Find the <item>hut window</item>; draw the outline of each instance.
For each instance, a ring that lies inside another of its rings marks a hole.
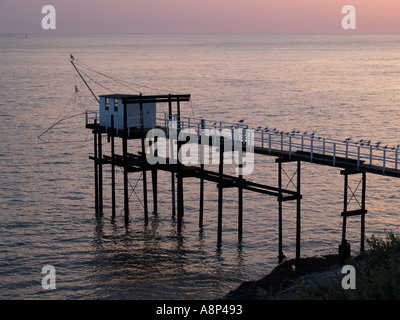
[[[114,99],[114,111],[117,112],[118,112],[118,99]]]
[[[105,98],[105,110],[107,110],[108,112],[109,108],[109,102],[108,98]]]

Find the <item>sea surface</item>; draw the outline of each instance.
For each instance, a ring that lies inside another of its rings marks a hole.
[[[141,175],[130,173],[130,183],[135,189],[130,198],[130,225],[124,225],[122,174],[117,170],[117,217],[111,220],[110,168],[104,168],[104,217],[95,217],[93,163],[89,158],[93,151],[92,133],[85,128],[84,110],[97,110],[97,103],[69,61],[71,54],[95,95],[111,93],[191,93],[192,101],[182,106],[182,115],[236,123],[241,118],[250,126],[265,126],[287,130],[313,131],[322,137],[342,139],[367,139],[389,145],[400,144],[400,35],[277,35],[271,34],[119,35],[2,35],[0,41],[0,299],[217,299],[244,282],[261,278],[278,265],[278,206],[276,198],[244,191],[244,229],[242,244],[237,239],[237,190],[225,188],[222,245],[217,248],[217,187],[207,181],[203,230],[198,228],[199,184],[194,178],[184,180],[185,210],[182,234],[178,236],[171,210],[170,175],[159,173],[159,202],[157,215],[150,214],[148,226],[144,222]],[[339,169],[304,163],[302,167],[302,230],[301,241],[303,257],[337,253],[341,238],[343,195],[343,179]],[[399,232],[400,179],[367,174],[367,197],[366,234],[384,237],[386,231]],[[283,209],[283,252],[289,260],[295,256],[295,203],[285,202]],[[277,186],[277,165],[272,157],[256,156],[255,169],[249,180]],[[355,255],[360,247],[360,217],[349,217],[347,238]],[[42,289],[42,267],[52,264],[56,271],[56,290]],[[289,178],[294,172],[294,165],[286,164],[285,169]],[[351,175],[353,192],[361,177]],[[138,152],[138,146],[131,141],[130,152]],[[110,144],[104,139],[104,152],[109,153]],[[148,204],[152,212],[151,184]],[[285,175],[284,186],[291,181]],[[351,205],[358,205],[353,198]],[[157,111],[165,111],[161,105]]]

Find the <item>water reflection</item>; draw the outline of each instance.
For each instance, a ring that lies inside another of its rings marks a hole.
[[[219,297],[230,291],[224,285],[243,273],[244,266],[243,249],[242,245],[237,245],[235,264],[227,261],[233,257],[225,257],[223,249],[214,243],[214,255],[210,249],[203,229],[199,229],[196,235],[185,235],[184,231],[179,235],[176,231],[175,221],[171,220],[160,219],[159,215],[152,215],[147,225],[143,222],[141,228],[134,228],[130,225],[126,226],[118,220],[108,221],[103,217],[98,217],[94,220],[92,269],[89,277],[94,287],[99,288],[99,298],[112,299],[182,299]],[[209,289],[199,293],[202,286]],[[193,291],[193,286],[198,287]]]

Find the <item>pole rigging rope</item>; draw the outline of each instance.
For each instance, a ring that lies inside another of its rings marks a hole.
[[[92,90],[83,77],[74,63],[74,57],[71,53],[70,57],[70,61],[73,66],[81,78],[82,80],[90,91],[94,97],[97,101],[99,104],[99,99],[97,97],[93,92]]]

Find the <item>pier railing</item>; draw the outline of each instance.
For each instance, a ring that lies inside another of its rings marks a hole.
[[[188,129],[192,131],[195,130],[199,135],[206,130],[217,138],[222,135],[225,137],[231,136],[233,142],[239,140],[245,143],[251,141],[254,143],[254,147],[263,149],[270,154],[276,150],[288,153],[289,158],[296,153],[301,153],[308,156],[311,163],[316,155],[329,159],[334,167],[339,158],[353,160],[358,171],[361,164],[367,164],[373,166],[379,167],[383,175],[387,169],[399,170],[399,147],[390,147],[381,145],[380,143],[374,144],[369,140],[352,141],[351,139],[341,140],[334,139],[317,136],[313,133],[303,133],[295,130],[287,132],[265,127],[252,128],[242,123],[233,123],[221,121],[206,120],[201,118],[193,118],[173,116],[170,119],[166,113],[163,118],[156,118],[157,125],[166,127],[179,126],[181,130]]]
[[[85,113],[85,121],[86,127],[89,124],[94,124],[96,119],[97,124],[99,124],[98,112],[86,110]]]
[[[302,132],[294,130],[289,132],[281,131],[267,127],[262,127],[252,128],[245,124],[240,122],[236,123],[203,119],[203,118],[170,116],[165,112],[163,116],[155,118],[157,127],[165,127],[168,133],[169,128],[173,128],[178,127],[182,130],[186,130],[192,132],[196,132],[199,137],[206,130],[215,140],[222,136],[227,138],[231,137],[232,142],[253,143],[255,148],[261,148],[264,153],[270,154],[274,151],[281,151],[287,153],[289,158],[296,153],[308,157],[309,162],[313,162],[314,156],[323,156],[330,161],[332,166],[335,166],[338,159],[348,159],[354,161],[357,171],[361,164],[365,164],[377,167],[383,175],[389,169],[400,170],[400,160],[399,162],[400,150],[399,146],[395,147],[384,146],[380,143],[373,144],[370,140],[366,140],[352,141],[351,139],[341,140],[326,138],[318,136],[313,133]],[[95,119],[99,125],[98,113],[93,111],[86,111],[86,124],[93,124]]]

